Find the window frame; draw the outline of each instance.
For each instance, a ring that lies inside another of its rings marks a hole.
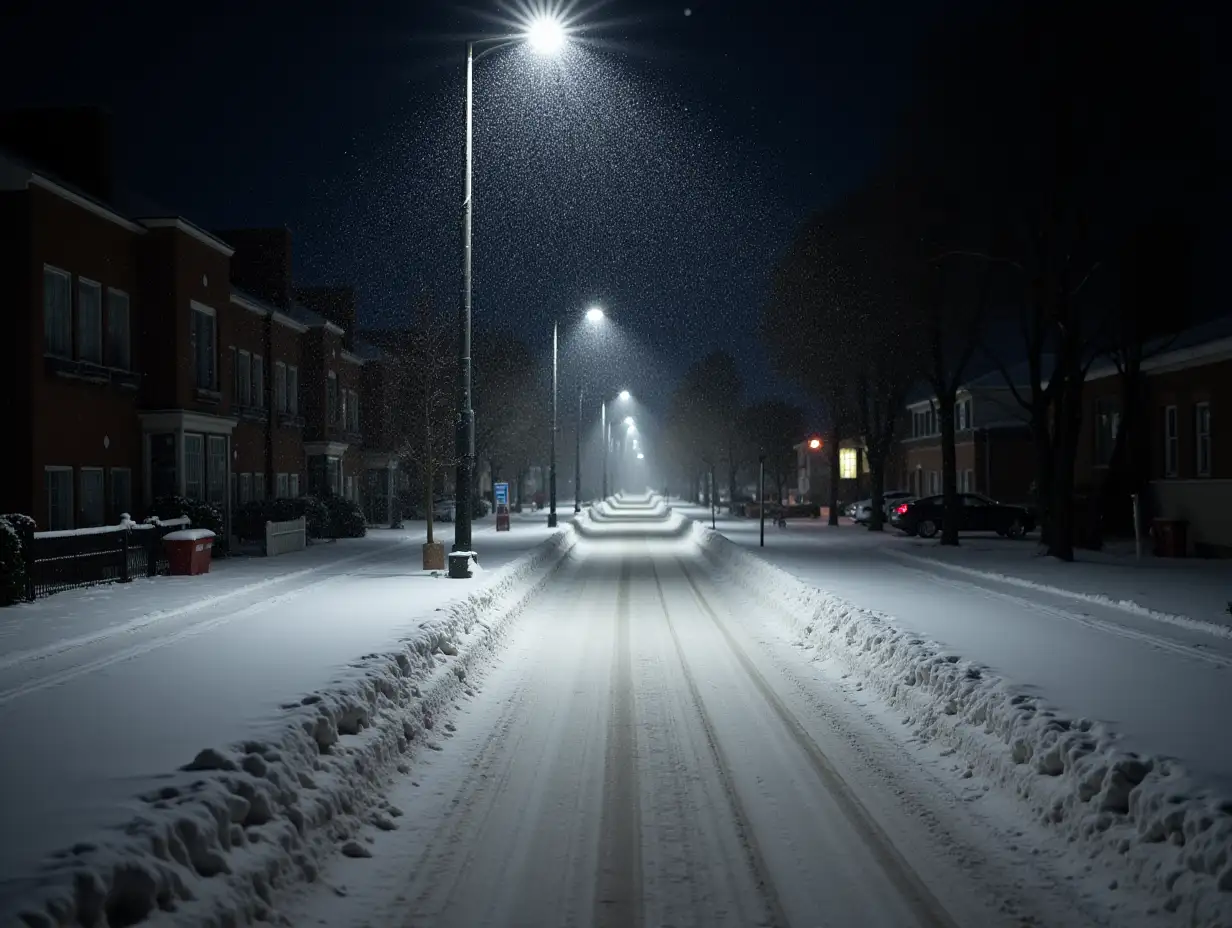
[[[85,277],[77,276],[74,291],[76,310],[74,324],[74,355],[76,360],[101,367],[104,362],[103,287],[101,282]],[[97,345],[97,357],[86,357],[83,350],[85,340],[85,317],[82,310],[84,303],[83,294],[86,290],[92,292],[96,301],[96,315],[93,335]]]
[[[128,513],[131,518],[132,508],[132,467],[110,467],[107,473],[107,503],[113,519],[117,525],[123,514]],[[127,500],[123,507],[117,502],[115,479],[117,474],[124,474],[127,478]]]
[[[44,492],[47,511],[47,531],[62,531],[76,529],[75,494],[75,479],[74,468],[69,465],[44,465]],[[53,508],[51,502],[52,483],[49,478],[51,474],[66,475],[67,501],[64,507],[67,524],[55,524],[53,517]]]
[[[74,356],[74,334],[73,291],[72,274],[64,269],[44,263],[43,273],[44,355],[71,360]],[[48,313],[49,309],[47,279],[49,274],[62,279],[65,283],[65,291],[66,299],[64,309],[65,318],[62,322],[63,331],[58,333],[66,337],[66,348],[62,351],[53,348],[50,337]]]
[[[1177,405],[1167,405],[1163,407],[1164,417],[1164,446],[1163,465],[1165,477],[1178,477],[1179,441],[1179,419]]]
[[[276,498],[282,499],[289,498],[289,478],[287,473],[276,473]]]
[[[294,416],[298,415],[299,409],[298,398],[299,376],[299,369],[297,365],[293,365],[287,364],[287,371],[288,378],[287,387],[287,410],[290,415]]]
[[[190,300],[190,310],[193,314],[190,332],[194,373],[194,384],[196,389],[214,392],[219,390],[218,351],[218,333],[217,314],[214,308],[194,300]],[[198,321],[198,315],[209,319],[210,345],[210,377],[208,383],[203,383],[202,368],[202,350]]]
[[[237,475],[238,492],[240,505],[248,503],[252,501],[252,477],[251,473],[244,472]]]
[[[108,287],[106,291],[106,316],[104,354],[105,364],[111,368],[128,371],[132,370],[132,347],[131,334],[132,330],[131,297],[127,292],[118,288]],[[113,321],[119,308],[114,301],[117,297],[122,299],[123,312],[119,314],[124,318],[123,357],[116,359],[113,342],[114,327]]]
[[[852,448],[840,448],[838,452],[839,454],[839,480],[849,479],[853,480],[858,479],[859,473],[859,456],[858,449]]]
[[[196,432],[184,432],[182,436],[183,484],[183,494],[185,498],[199,501],[206,502],[207,467],[206,434]],[[200,455],[196,458],[197,471],[198,495],[194,496],[190,488],[190,477],[193,467],[193,458],[190,454],[189,447],[190,440],[199,444]]]
[[[243,407],[251,407],[251,378],[252,370],[251,353],[246,349],[237,349],[236,388],[237,395],[236,404]]]
[[[281,414],[287,413],[287,364],[282,361],[275,361],[274,394],[274,411]]]
[[[326,385],[327,425],[331,427],[338,427],[338,413],[339,391],[338,379],[336,373],[331,370],[327,372],[327,381]]]
[[[265,408],[265,391],[264,360],[262,355],[253,353],[251,357],[252,365],[251,377],[252,385],[252,407],[259,409]]]
[[[1211,406],[1210,401],[1201,401],[1194,404],[1194,423],[1195,437],[1194,441],[1195,465],[1195,475],[1199,477],[1210,477],[1212,473]],[[1202,416],[1205,411],[1205,428],[1203,428]]]
[[[289,498],[298,498],[300,494],[300,474],[297,472],[293,472],[288,475],[288,488]]]
[[[76,474],[77,488],[77,504],[82,507],[78,515],[79,528],[91,528],[106,525],[107,509],[107,485],[105,468],[101,466],[79,466]],[[84,507],[87,500],[85,485],[87,475],[98,478],[98,496],[96,513],[86,513]]]

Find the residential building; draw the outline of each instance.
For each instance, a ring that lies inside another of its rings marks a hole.
[[[995,371],[970,381],[958,391],[955,413],[956,475],[958,491],[981,493],[1004,502],[1021,503],[1030,501],[1035,472],[1034,452],[1025,414],[1000,372]],[[907,407],[900,445],[902,454],[901,488],[918,497],[943,493],[941,431],[938,405],[930,390],[917,393]],[[1016,380],[1023,379],[1025,372],[1019,371]]]
[[[175,214],[133,201],[121,205],[111,184],[105,125],[92,110],[55,110],[0,114],[0,231],[7,246],[0,255],[0,288],[11,335],[0,349],[8,395],[18,399],[12,421],[12,477],[0,486],[0,511],[29,512],[41,529],[81,528],[115,521],[125,512],[140,518],[158,497],[177,495],[215,502],[229,521],[234,507],[249,500],[329,491],[363,503],[369,470],[384,470],[384,486],[393,486],[395,435],[383,422],[386,403],[365,404],[364,389],[382,389],[379,350],[350,342],[355,313],[354,292],[334,287],[329,298],[292,287],[290,238],[286,230],[243,230],[214,234]],[[376,522],[393,518],[392,494],[387,490],[365,509]],[[347,322],[346,328],[296,299],[297,295]],[[81,140],[78,145],[47,144],[47,138]],[[361,423],[373,436],[365,445]]]

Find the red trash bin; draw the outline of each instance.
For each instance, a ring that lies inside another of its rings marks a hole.
[[[1183,520],[1157,518],[1153,520],[1152,533],[1154,540],[1154,554],[1158,557],[1185,557],[1187,553],[1187,523]]]
[[[510,511],[508,505],[501,505],[497,507],[496,520],[496,531],[510,531]]]
[[[207,529],[188,529],[171,532],[163,538],[169,560],[169,571],[171,575],[196,575],[209,573],[212,556],[212,546],[215,533]]]

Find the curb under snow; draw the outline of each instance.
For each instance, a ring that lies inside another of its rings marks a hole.
[[[577,541],[571,526],[499,572],[494,582],[443,608],[444,616],[424,623],[397,651],[365,655],[353,664],[352,677],[288,705],[282,736],[268,741],[246,741],[221,750],[205,749],[164,787],[140,797],[147,806],[109,840],[78,844],[56,854],[20,910],[18,924],[39,928],[80,925],[95,928],[138,925],[157,917],[203,928],[223,928],[280,918],[270,909],[274,890],[302,880],[315,881],[321,860],[343,846],[343,853],[368,856],[359,834],[365,825],[391,831],[402,812],[380,799],[383,783],[418,745],[433,746],[434,717],[470,689],[466,676],[472,663],[490,654],[511,620],[546,581]]]
[[[1037,697],[1014,692],[1009,684],[986,668],[949,653],[942,646],[905,631],[890,617],[868,611],[805,583],[695,521],[692,534],[703,551],[737,583],[777,607],[789,631],[803,643],[839,660],[861,676],[894,708],[905,715],[922,739],[942,742],[970,768],[1016,797],[1045,825],[1058,831],[1094,861],[1102,861],[1159,900],[1160,909],[1178,913],[1186,925],[1216,928],[1232,924],[1232,800],[1198,788],[1178,762],[1159,756],[1143,756],[1121,749],[1116,733],[1090,720],[1066,718]]]

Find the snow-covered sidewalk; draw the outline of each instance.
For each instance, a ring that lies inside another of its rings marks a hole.
[[[489,523],[474,532],[482,570],[469,582],[453,581],[418,569],[422,527],[384,532],[279,558],[224,562],[207,577],[159,579],[65,594],[5,612],[5,648],[0,663],[0,723],[6,743],[0,776],[0,918],[49,875],[43,863],[50,853],[78,846],[59,867],[88,874],[103,905],[144,906],[175,902],[176,889],[156,876],[158,854],[218,857],[218,873],[243,871],[242,837],[216,818],[220,809],[232,809],[235,825],[271,814],[270,807],[291,799],[312,775],[331,780],[313,787],[326,804],[302,814],[326,821],[347,807],[348,770],[301,771],[293,759],[295,730],[316,739],[369,727],[380,700],[431,682],[445,652],[462,655],[542,577],[570,530],[549,531],[538,513],[515,518],[513,532],[497,534]],[[247,790],[242,812],[232,792],[193,792],[204,774],[178,772],[205,748],[221,751],[240,742],[262,746],[217,766],[280,769],[269,796]],[[115,869],[116,861],[132,858],[133,834],[154,856],[133,870]],[[381,731],[377,752],[387,752],[393,735]],[[50,875],[62,895],[70,874]],[[301,816],[295,828],[303,842],[310,823]],[[77,904],[90,904],[80,884],[74,894]],[[290,867],[290,850],[275,866]]]

